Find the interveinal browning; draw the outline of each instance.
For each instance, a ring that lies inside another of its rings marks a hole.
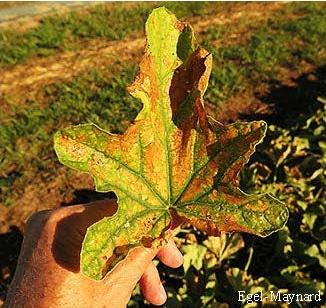
[[[55,149],[60,161],[71,168],[90,173],[94,178],[97,191],[114,191],[118,198],[119,207],[114,216],[105,218],[90,227],[85,237],[81,254],[81,269],[87,276],[99,280],[120,261],[124,259],[130,249],[139,245],[150,245],[155,239],[164,238],[171,226],[181,222],[188,222],[211,235],[218,235],[222,231],[230,232],[241,231],[266,236],[283,227],[287,220],[288,212],[285,205],[270,195],[247,195],[238,188],[237,176],[242,166],[248,161],[256,146],[264,138],[267,124],[261,120],[243,124],[239,122],[224,126],[207,115],[204,107],[203,96],[207,86],[211,69],[212,57],[208,52],[197,45],[192,28],[185,23],[178,21],[175,16],[164,8],[158,8],[153,11],[146,24],[147,45],[144,56],[140,64],[140,71],[135,81],[129,88],[129,93],[143,102],[143,108],[135,120],[123,135],[111,134],[92,124],[85,124],[63,129],[55,135]]]

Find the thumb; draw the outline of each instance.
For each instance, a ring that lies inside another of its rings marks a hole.
[[[131,249],[128,253],[126,258],[118,263],[108,274],[104,277],[103,282],[107,284],[116,284],[121,283],[125,285],[123,286],[131,285],[133,288],[142,276],[145,271],[151,262],[162,248],[168,243],[168,240],[172,238],[179,229],[177,226],[175,229],[170,229],[165,232],[164,240],[160,239],[155,240],[152,243],[152,247],[148,248],[143,246],[139,246]]]
[[[107,287],[111,294],[118,294],[120,298],[124,301],[126,305],[130,299],[133,290],[137,283],[140,279],[147,268],[156,255],[158,251],[158,249],[147,248],[143,247],[136,247],[130,250],[126,258],[115,266],[112,271],[105,276],[103,280],[104,285]]]

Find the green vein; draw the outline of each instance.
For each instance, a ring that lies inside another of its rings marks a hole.
[[[220,150],[223,150],[221,149],[217,149],[216,152],[211,155],[211,156],[204,165],[199,168],[193,173],[190,176],[183,187],[181,189],[179,194],[174,203],[175,204],[180,200],[188,188],[189,186],[198,174],[213,160],[220,154]],[[249,150],[244,154],[232,160],[228,165],[229,166],[233,165],[237,160],[241,159],[246,158],[245,160],[247,160],[246,154],[252,150],[250,147]],[[237,144],[238,140],[244,137],[243,135],[239,134],[238,135],[238,136],[232,140],[228,145],[227,143],[227,147],[234,146],[232,145]],[[220,181],[224,177],[228,169],[226,167],[222,174],[218,178]],[[248,135],[251,133],[249,131]],[[239,133],[238,129],[237,130]]]
[[[138,137],[138,142],[140,151],[139,155],[140,153],[140,173],[143,174],[144,174],[144,150],[141,137],[141,132],[140,130]]]
[[[87,144],[81,142],[77,142],[80,144],[84,146],[89,148],[102,154],[108,159],[110,159],[116,162],[127,170],[134,175],[142,180],[144,185],[152,192],[155,197],[159,199],[161,204],[166,206],[166,202],[163,198],[157,191],[153,186],[154,186],[154,184],[147,181],[147,179],[143,177],[143,175],[134,170],[119,160],[109,155],[105,152],[101,150],[95,148]],[[78,170],[78,169],[72,167],[73,169]],[[73,138],[72,140],[74,140],[76,142]],[[68,161],[70,160],[65,160]]]
[[[154,207],[153,205],[149,204],[146,202],[137,198],[132,195],[127,191],[123,189],[116,185],[108,183],[108,185],[112,187],[114,189],[119,190],[123,193],[129,198],[133,201],[138,202],[138,204],[143,205],[145,208],[152,209],[160,210],[168,208],[166,206],[166,205],[163,207]]]
[[[216,188],[212,187],[211,188],[205,191],[201,194],[197,196],[195,196],[195,199],[184,202],[178,204],[177,208],[178,208],[188,205],[195,203],[197,203],[199,200],[207,195],[208,195]]]
[[[215,156],[211,156],[204,165],[199,168],[193,173],[192,173],[188,179],[185,183],[185,184],[181,189],[179,194],[174,203],[175,206],[177,203],[182,197],[188,188],[190,184],[191,184],[195,177],[199,173],[215,158]]]
[[[172,173],[171,166],[170,147],[169,140],[167,132],[167,125],[166,121],[167,115],[164,109],[164,94],[162,90],[162,88],[164,85],[164,81],[162,77],[162,69],[163,59],[161,58],[161,54],[160,52],[158,58],[159,62],[158,79],[160,84],[159,91],[160,91],[159,100],[160,111],[163,125],[164,127],[164,152],[166,160],[167,183],[168,199],[168,204],[171,204],[172,186],[172,179],[171,177]]]

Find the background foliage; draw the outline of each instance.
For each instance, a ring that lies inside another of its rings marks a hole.
[[[283,292],[308,293],[325,292],[326,262],[325,180],[326,150],[325,134],[326,104],[326,8],[324,3],[289,3],[279,4],[257,3],[170,3],[166,4],[178,17],[189,20],[194,26],[200,41],[213,54],[214,66],[206,97],[207,107],[214,117],[226,123],[236,120],[264,119],[269,125],[267,137],[240,175],[241,186],[245,192],[265,191],[272,193],[285,202],[290,209],[290,218],[286,228],[264,239],[244,234],[223,235],[219,238],[207,237],[198,231],[186,226],[176,240],[185,257],[183,268],[172,270],[158,264],[169,297],[166,307],[253,307],[261,304],[238,303],[237,290],[244,290],[253,293],[260,291],[279,290]],[[114,132],[122,132],[139,111],[140,105],[128,95],[125,88],[134,79],[141,50],[129,58],[119,59],[124,55],[116,54],[103,65],[92,65],[65,79],[59,74],[56,78],[24,87],[23,68],[54,62],[72,53],[75,57],[95,45],[92,57],[96,57],[100,46],[132,41],[143,36],[142,28],[150,10],[161,3],[134,4],[136,3],[100,5],[67,14],[41,18],[36,26],[20,31],[14,29],[0,28],[0,193],[0,284],[0,295],[3,300],[13,274],[21,242],[23,227],[27,217],[34,211],[47,207],[79,203],[109,196],[92,192],[92,184],[89,178],[61,166],[57,161],[52,148],[52,135],[58,128],[77,123],[92,122]],[[18,72],[16,89],[6,91],[6,75]],[[147,307],[137,289],[129,307]],[[307,307],[302,303],[293,303],[292,307]],[[51,70],[50,64],[45,64],[46,69]],[[311,303],[310,307],[317,307],[317,303]]]

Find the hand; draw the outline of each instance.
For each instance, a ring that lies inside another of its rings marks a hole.
[[[166,294],[159,277],[158,272],[152,260],[156,255],[166,265],[174,268],[181,266],[184,259],[172,240],[159,251],[153,249],[138,247],[131,250],[126,259],[117,265],[113,271],[100,281],[94,281],[80,273],[79,264],[81,246],[87,227],[104,217],[113,215],[117,208],[116,202],[112,200],[94,202],[90,204],[65,207],[50,211],[45,211],[34,214],[27,224],[25,232],[25,236],[15,275],[8,294],[6,306],[11,308],[18,307],[49,308],[58,307],[77,308],[90,307],[103,307],[118,308],[125,307],[130,299],[132,292],[138,281],[145,298],[154,305],[162,305],[166,299]]]

